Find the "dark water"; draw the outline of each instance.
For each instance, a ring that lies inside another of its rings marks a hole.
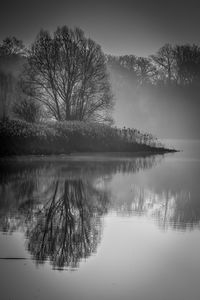
[[[27,299],[88,300],[130,299],[143,300],[200,300],[200,294],[200,145],[199,141],[179,141],[177,147],[186,151],[162,156],[138,157],[109,155],[105,156],[89,156],[38,158],[26,158],[1,164],[0,173],[0,299],[19,300]]]

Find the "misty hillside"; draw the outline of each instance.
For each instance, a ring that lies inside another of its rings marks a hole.
[[[115,57],[109,56],[108,61],[108,67],[111,82],[116,101],[114,113],[114,118],[117,125],[121,126],[136,127],[142,130],[151,132],[161,138],[199,138],[200,134],[198,129],[200,125],[200,120],[199,116],[200,112],[200,89],[199,85],[185,86],[174,84],[170,86],[161,84],[154,85],[151,81],[141,84],[141,69],[139,70],[134,68],[134,56],[130,55],[128,56]],[[153,81],[155,75],[154,70],[149,68],[146,73],[150,74],[149,78]]]

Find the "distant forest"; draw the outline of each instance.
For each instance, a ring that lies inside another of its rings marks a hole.
[[[144,57],[138,57],[134,55],[115,56],[109,55],[107,57],[107,62],[110,67],[115,68],[122,68],[126,70],[131,71],[135,79],[135,83],[140,86],[148,84],[151,85],[164,86],[162,85],[169,86],[173,85],[180,86],[200,86],[200,47],[194,44],[179,45],[173,46],[169,44],[166,44],[158,50],[156,54],[150,55],[148,58]]]
[[[174,45],[166,44],[155,53],[147,57],[140,57],[133,55],[114,56],[110,55],[107,56],[107,65],[110,75],[111,83],[117,99],[115,109],[115,119],[120,121],[120,125],[124,120],[146,131],[146,128],[158,136],[177,138],[200,138],[199,128],[200,126],[200,120],[199,116],[200,110],[200,46],[194,44]]]

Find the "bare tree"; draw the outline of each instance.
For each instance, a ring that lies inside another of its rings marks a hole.
[[[41,31],[32,46],[29,58],[29,78],[34,84],[37,91],[37,97],[45,106],[53,117],[58,120],[83,120],[94,119],[96,120],[105,119],[113,106],[112,97],[106,66],[106,60],[104,55],[101,50],[100,46],[90,39],[85,38],[83,31],[77,28],[72,30],[65,26],[60,28],[58,27],[53,37],[46,31]]]
[[[138,83],[141,85],[146,83],[150,83],[153,82],[155,77],[157,73],[157,71],[155,67],[152,63],[150,59],[149,58],[139,57],[138,57],[136,61],[136,72],[138,80]]]
[[[9,117],[10,107],[12,101],[13,89],[14,78],[13,77],[11,74],[3,73],[5,72],[0,71],[0,117],[3,121],[4,120],[8,117]]]
[[[6,56],[9,55],[24,54],[26,52],[25,47],[22,41],[17,39],[16,37],[6,37],[0,45],[0,54],[1,56],[6,55]]]
[[[196,45],[191,45],[187,44],[185,45],[177,45],[174,50],[174,54],[176,61],[177,71],[178,83],[182,85],[186,85],[194,83],[199,83],[200,81],[200,47]]]
[[[159,49],[156,55],[152,55],[151,57],[152,59],[155,63],[159,71],[160,69],[161,73],[163,73],[165,78],[167,78],[167,82],[170,84],[171,83],[173,78],[174,78],[174,68],[175,60],[173,47],[169,44],[165,44],[164,46]]]

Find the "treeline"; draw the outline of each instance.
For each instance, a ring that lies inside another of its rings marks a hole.
[[[168,89],[175,88],[190,87],[197,90],[200,85],[200,47],[194,44],[179,45],[173,46],[167,43],[154,54],[147,57],[138,57],[134,55],[114,56],[104,54],[98,44],[84,35],[83,31],[77,28],[72,30],[65,26],[60,28],[59,26],[52,35],[47,31],[41,30],[32,44],[26,49],[22,41],[14,37],[5,38],[0,45],[0,118],[5,119],[9,117],[21,119],[30,122],[37,122],[45,119],[53,119],[59,121],[73,120],[112,123],[112,112],[114,105],[112,89],[109,79],[109,70],[126,70],[130,73],[133,84],[139,87],[164,87]]]
[[[138,57],[134,55],[115,56],[109,55],[107,57],[107,63],[109,67],[115,68],[119,68],[121,67],[131,72],[133,77],[138,85],[162,85],[169,86],[173,85],[180,86],[187,86],[196,85],[200,86],[200,46],[194,44],[176,45],[165,44],[164,46],[159,49],[156,53],[147,57]]]

